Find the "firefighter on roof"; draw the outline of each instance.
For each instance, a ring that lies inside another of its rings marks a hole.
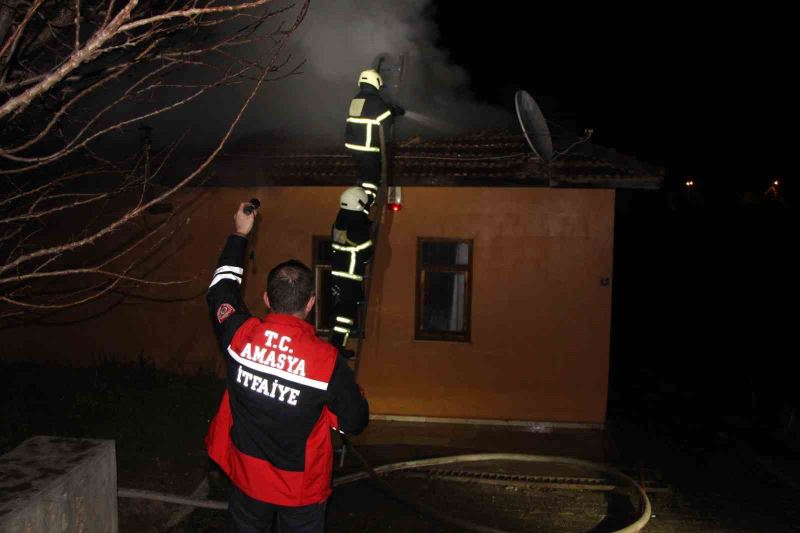
[[[364,70],[359,77],[359,92],[351,101],[346,125],[345,144],[359,166],[359,184],[368,194],[367,211],[375,200],[381,180],[381,153],[379,131],[381,125],[385,132],[393,122],[393,118],[406,113],[401,107],[391,105],[384,101],[379,92],[383,84],[380,74],[374,70]]]
[[[349,337],[356,323],[358,304],[365,296],[362,285],[366,265],[372,257],[373,247],[370,239],[371,222],[367,215],[368,195],[362,187],[351,187],[344,191],[340,198],[340,209],[332,228],[332,270],[331,295],[333,317],[331,343],[340,349],[340,353],[346,357],[352,357],[354,352],[345,349]]]

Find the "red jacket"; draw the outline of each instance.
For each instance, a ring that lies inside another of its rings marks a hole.
[[[235,235],[228,238],[208,293],[208,300],[220,346],[223,350],[227,366],[227,389],[205,440],[209,455],[242,491],[253,498],[278,505],[299,506],[322,502],[330,496],[333,458],[330,430],[335,427],[347,433],[358,434],[368,423],[368,407],[355,382],[352,371],[333,346],[317,338],[313,326],[301,319],[286,314],[270,314],[262,320],[251,317],[242,303],[240,287],[246,239]]]

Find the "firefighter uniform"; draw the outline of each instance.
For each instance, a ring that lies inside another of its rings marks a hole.
[[[266,505],[290,507],[292,511],[317,513],[331,493],[333,454],[330,431],[333,427],[354,435],[361,432],[368,424],[368,405],[360,392],[351,369],[333,346],[317,338],[313,326],[301,319],[288,314],[272,313],[261,319],[251,316],[245,307],[240,290],[247,238],[231,234],[226,242],[207,294],[207,298],[217,336],[227,367],[227,389],[206,437],[208,454],[227,474],[242,495],[232,499],[232,505],[244,506],[262,503]],[[251,524],[236,531],[258,531],[260,526]]]
[[[363,285],[365,267],[373,255],[372,241],[370,240],[371,222],[363,210],[354,211],[343,207],[339,211],[332,229],[332,276],[331,287],[333,322],[332,327],[331,344],[344,349],[351,333],[356,324],[358,304],[364,297]]]
[[[390,105],[384,101],[379,92],[379,87],[382,82],[379,76],[373,71],[365,71],[362,75],[362,81],[366,73],[374,73],[374,78],[359,84],[360,90],[350,103],[345,133],[345,145],[355,159],[359,169],[359,185],[366,191],[370,198],[369,206],[374,202],[381,182],[381,152],[379,130],[381,125],[386,133],[393,122],[394,115],[403,113],[401,108]]]

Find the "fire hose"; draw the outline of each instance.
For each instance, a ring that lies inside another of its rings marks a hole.
[[[444,513],[425,503],[398,493],[390,485],[380,478],[380,474],[403,470],[409,470],[449,464],[494,461],[510,461],[536,463],[561,464],[580,467],[603,473],[629,487],[638,495],[640,503],[640,516],[631,524],[612,533],[637,533],[649,522],[652,510],[650,501],[644,490],[636,481],[613,467],[589,461],[567,457],[513,453],[485,453],[458,455],[398,462],[384,465],[373,468],[353,445],[346,436],[342,435],[342,439],[345,445],[353,454],[361,465],[362,471],[338,477],[333,479],[333,487],[338,487],[368,478],[374,482],[381,490],[395,499],[443,522],[479,533],[509,533],[502,530],[481,525]],[[118,497],[145,499],[217,510],[226,510],[228,502],[189,498],[143,490],[119,488]]]

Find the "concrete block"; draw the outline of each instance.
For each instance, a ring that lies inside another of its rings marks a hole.
[[[115,441],[38,436],[27,440],[0,458],[0,532],[7,533],[118,533]]]

